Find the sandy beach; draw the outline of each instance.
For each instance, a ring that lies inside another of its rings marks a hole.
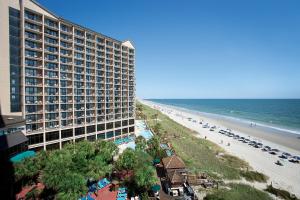
[[[206,138],[222,147],[227,152],[247,161],[251,167],[255,170],[265,174],[269,177],[268,184],[272,182],[273,186],[287,190],[299,197],[300,197],[300,164],[296,164],[292,163],[287,160],[280,159],[278,155],[272,155],[267,152],[265,152],[258,148],[256,148],[227,136],[217,133],[221,129],[231,129],[233,133],[262,143],[272,147],[278,149],[282,152],[287,152],[293,155],[300,156],[300,140],[297,135],[288,133],[284,134],[273,132],[265,128],[258,126],[250,126],[247,124],[236,122],[232,120],[225,120],[221,118],[212,117],[191,112],[187,110],[180,109],[170,106],[164,105],[142,100],[141,102],[153,108],[161,111],[175,121],[197,132],[199,138]],[[211,126],[215,125],[218,128],[214,131],[211,131],[207,128],[203,128],[199,121],[203,121],[204,124],[207,123]],[[283,166],[276,165],[275,162],[279,159],[283,164]],[[230,142],[230,146],[226,145]]]

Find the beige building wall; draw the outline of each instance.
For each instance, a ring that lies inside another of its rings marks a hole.
[[[16,1],[4,0],[0,0],[0,45],[1,43],[0,50],[0,101],[1,111],[3,115],[19,114],[21,113],[11,113],[10,110],[10,73],[9,52],[9,11],[8,7],[11,6],[19,9],[18,3]]]
[[[21,10],[21,4],[23,3],[25,7],[26,7],[40,13],[53,18],[57,19],[57,17],[46,11],[40,7],[36,4],[29,0],[0,0],[0,57],[0,101],[1,111],[2,115],[22,115],[22,112],[11,112],[10,109],[10,58],[9,49],[10,51],[9,44],[9,7],[12,7]]]

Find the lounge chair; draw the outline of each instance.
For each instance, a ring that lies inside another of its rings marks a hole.
[[[127,193],[118,193],[117,197],[127,197]]]
[[[94,198],[93,198],[88,194],[87,196],[80,198],[80,200],[94,200]]]

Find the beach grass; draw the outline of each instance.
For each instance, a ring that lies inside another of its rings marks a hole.
[[[142,116],[147,119],[147,124],[153,129],[158,122],[161,126],[161,130],[157,134],[164,140],[170,143],[175,151],[176,154],[182,158],[185,162],[188,168],[191,172],[200,173],[206,173],[213,178],[221,180],[227,179],[232,180],[241,179],[241,172],[245,171],[246,169],[250,169],[248,163],[234,156],[229,155],[225,153],[223,149],[217,145],[207,140],[196,137],[197,133],[185,127],[174,121],[167,116],[158,111],[138,102],[136,106],[140,108],[137,110],[137,114]],[[153,118],[154,115],[156,119]]]
[[[241,171],[241,176],[245,178],[246,180],[251,182],[255,181],[260,182],[265,182],[263,183],[267,182],[268,177],[265,175],[259,172],[255,171]]]
[[[286,190],[278,189],[274,188],[272,185],[268,185],[266,189],[264,190],[276,196],[282,198],[280,199],[291,200],[299,200],[296,196],[292,195],[287,191]]]
[[[265,192],[254,188],[248,185],[242,184],[228,184],[227,183],[226,188],[217,190],[218,189],[216,189],[209,194],[203,199],[208,200],[251,200],[255,199],[264,200],[271,200],[272,198]]]

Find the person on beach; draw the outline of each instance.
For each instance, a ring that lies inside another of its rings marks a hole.
[[[221,144],[223,144],[223,140],[221,140]]]
[[[227,146],[230,146],[230,143],[228,142]]]
[[[207,139],[207,136],[205,136],[205,139]]]

